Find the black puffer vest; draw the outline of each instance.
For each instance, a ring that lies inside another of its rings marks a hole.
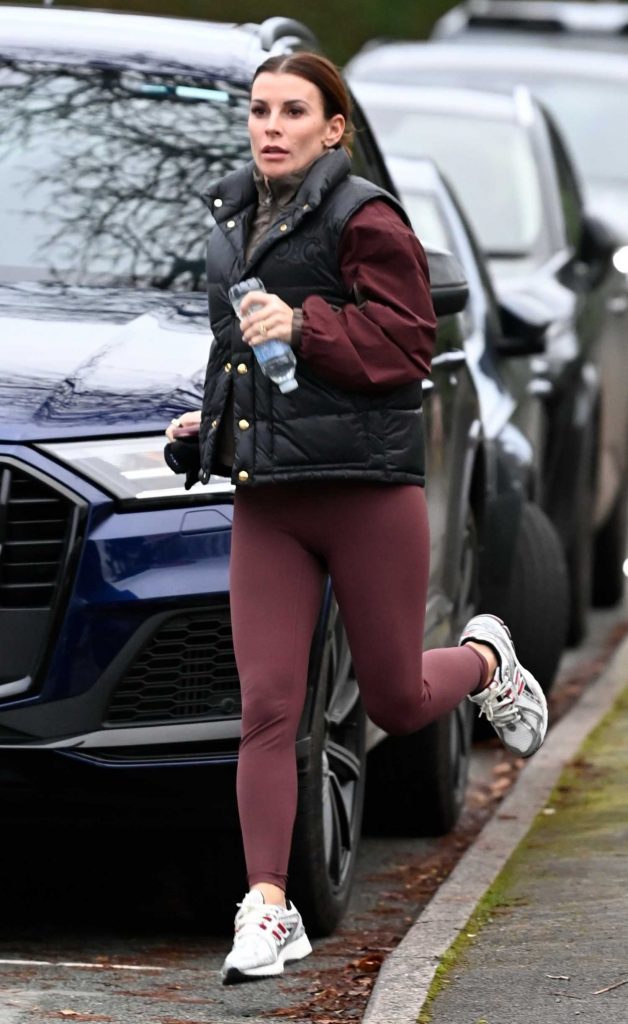
[[[328,479],[355,479],[397,483],[424,484],[424,451],[420,381],[397,388],[367,393],[342,389],[312,372],[296,352],[298,389],[284,395],[261,373],[252,350],[242,340],[240,327],[227,298],[229,286],[250,276],[260,276],[268,292],[276,294],[293,308],[302,306],[308,296],[316,294],[335,307],[356,301],[343,284],[338,265],[338,243],[346,222],[364,203],[376,198],[386,200],[407,224],[405,213],[393,197],[366,180],[350,176],[350,162],[344,150],[334,150],[315,163],[295,196],[246,261],[244,256],[248,230],[258,199],[251,164],[219,180],[203,197],[217,221],[208,243],[207,264],[210,321],[214,337],[207,368],[200,439],[201,451],[200,479],[206,483],[211,472],[218,472],[216,438],[230,391],[233,387],[235,452],[232,479],[234,484],[250,486],[263,483]]]

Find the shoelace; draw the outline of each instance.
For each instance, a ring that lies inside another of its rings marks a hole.
[[[520,713],[514,704],[511,699],[508,704],[501,704],[495,707],[492,702],[488,702],[479,710],[479,716],[485,716],[490,723],[498,725],[506,725],[517,722],[520,718]]]
[[[488,722],[495,725],[504,726],[518,722],[521,717],[520,712],[514,699],[512,689],[510,688],[505,692],[497,692],[489,697],[481,707],[478,715],[485,716]]]

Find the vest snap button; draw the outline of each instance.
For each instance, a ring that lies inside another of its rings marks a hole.
[[[288,225],[284,223],[280,225],[279,230],[282,232],[284,232],[288,230]]]
[[[238,373],[242,375],[244,375],[248,373],[248,369],[245,363],[239,363],[236,368]]]
[[[224,368],[223,368],[226,373],[230,372],[232,368],[232,364],[229,362],[227,362],[224,366]]]
[[[243,470],[238,473],[238,478],[241,482],[245,482],[249,480],[249,475],[247,471]]]
[[[229,228],[230,229],[234,227],[236,222],[233,220],[229,220],[226,225],[228,229]]]
[[[248,430],[250,425],[248,420],[244,419],[241,419],[238,424],[239,429],[244,430],[242,431]]]
[[[216,198],[213,203],[214,206],[219,208],[223,205],[223,201],[219,198]]]

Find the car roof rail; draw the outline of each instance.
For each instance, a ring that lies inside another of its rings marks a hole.
[[[279,16],[274,16],[266,19],[257,26],[257,32],[263,50],[270,51],[278,43],[282,43],[285,48],[311,49],[316,51],[320,50],[320,45],[316,36],[307,26],[295,19]]]
[[[467,27],[471,29],[519,29],[533,33],[548,34],[566,32],[566,26],[555,18],[536,18],[532,17],[524,19],[511,14],[486,14],[470,13],[467,22]]]
[[[435,24],[432,38],[444,38],[469,30],[521,30],[527,33],[548,34],[577,33],[622,35],[628,31],[628,5],[609,0],[593,4],[559,0],[480,0],[466,0],[445,13]]]

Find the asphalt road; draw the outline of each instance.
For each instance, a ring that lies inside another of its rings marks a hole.
[[[61,1020],[157,1024],[235,1024],[276,1019],[319,1024],[360,1019],[382,958],[394,947],[507,790],[517,767],[491,742],[475,751],[467,807],[454,833],[439,840],[363,838],[352,904],[341,929],[332,937],[315,943],[315,955],[289,969],[281,979],[228,988],[219,986],[217,972],[230,940],[216,929],[210,899],[200,915],[195,882],[204,862],[206,835],[185,833],[168,821],[147,830],[120,813],[103,820],[88,814],[69,820],[56,819],[54,806],[42,804],[37,827],[16,823],[3,830],[0,857],[4,882],[0,920],[0,1024]],[[609,635],[627,618],[626,607],[593,615],[586,644],[565,656],[556,688],[557,707],[568,704],[569,694],[597,672],[606,655]],[[217,875],[217,892],[227,883]]]

